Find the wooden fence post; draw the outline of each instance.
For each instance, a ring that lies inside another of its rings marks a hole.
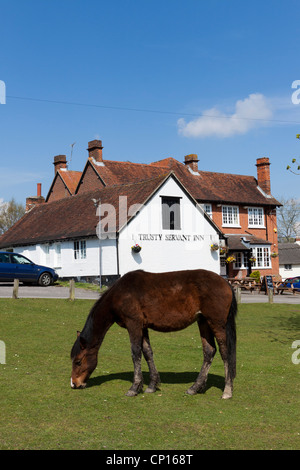
[[[14,283],[13,290],[12,298],[17,299],[18,299],[19,282],[19,279],[14,279]]]
[[[271,303],[272,305],[273,301],[273,289],[269,289],[268,292],[268,299],[269,303]]]
[[[237,304],[240,304],[241,302],[241,289],[240,287],[236,287],[235,289],[235,293]]]
[[[70,282],[69,296],[69,300],[74,301],[75,299],[75,283],[74,279],[71,279]]]

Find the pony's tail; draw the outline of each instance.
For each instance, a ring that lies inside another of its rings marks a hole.
[[[232,286],[230,286],[232,291],[232,300],[227,320],[226,329],[226,343],[227,347],[229,375],[230,375],[232,380],[235,378],[236,374],[236,324],[235,320],[237,313],[238,308],[237,307],[237,303],[235,294]]]

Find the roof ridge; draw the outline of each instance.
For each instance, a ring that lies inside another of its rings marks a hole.
[[[231,176],[238,177],[243,177],[247,178],[256,179],[256,177],[252,175],[244,175],[233,173],[224,172],[220,172],[204,170],[198,170],[199,173],[211,174]]]
[[[46,202],[43,204],[33,207],[31,210],[44,207],[52,204],[61,203],[61,201],[68,202],[72,200],[80,198],[87,198],[89,194],[102,193],[100,192],[106,191],[113,190],[124,187],[135,186],[141,185],[155,180],[159,181],[162,180],[172,173],[172,171],[169,171],[146,179],[133,182],[123,183],[112,185],[105,186],[101,188],[96,188],[89,191],[85,191],[81,193],[72,194],[68,197]]]
[[[177,163],[181,165],[183,165],[183,163],[178,161],[178,160],[173,157],[167,157],[163,158],[159,160],[149,163],[149,165],[153,166],[157,166],[155,165],[164,161],[171,160],[172,160]]]
[[[103,160],[103,161],[105,167],[105,163],[112,163],[129,165],[130,164],[135,165],[146,166],[150,166],[150,164],[148,163],[133,162],[129,161],[125,161],[111,160]]]
[[[106,189],[114,188],[131,186],[138,185],[156,180],[160,180],[163,179],[171,173],[173,172],[171,171],[164,173],[159,173],[161,174],[152,177],[141,180],[126,183],[122,183],[113,185],[106,186],[106,187],[101,189],[101,190]]]
[[[82,173],[82,171],[78,170],[70,170],[66,168],[61,168],[57,170],[60,174],[61,170],[63,173],[70,172],[68,173],[72,172],[77,173]]]

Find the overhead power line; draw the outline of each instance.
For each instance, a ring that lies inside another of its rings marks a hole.
[[[53,100],[37,98],[26,97],[7,95],[6,97],[11,99],[29,101],[40,102],[44,103],[57,104],[86,107],[91,107],[96,108],[117,110],[160,114],[164,114],[180,116],[197,117],[206,117],[216,119],[230,119],[251,121],[270,122],[283,123],[296,124],[300,124],[300,121],[257,118],[239,117],[219,115],[179,112],[162,110],[153,110],[149,109],[128,107],[114,106],[86,103],[73,102],[57,100]]]

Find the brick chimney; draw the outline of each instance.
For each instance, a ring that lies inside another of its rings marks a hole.
[[[67,162],[66,155],[58,155],[54,157],[54,163],[53,161],[54,166],[54,170],[55,174],[60,169],[66,169],[67,167]]]
[[[256,160],[257,172],[257,179],[259,187],[267,194],[271,194],[270,172],[270,165],[269,158],[267,157],[261,157],[263,158],[259,158]]]
[[[89,142],[88,143],[88,147],[89,157],[93,157],[96,162],[101,162],[103,161],[102,156],[102,148],[103,150],[102,141],[100,140],[94,140]]]
[[[189,154],[184,157],[185,159],[184,163],[185,163],[186,167],[187,166],[193,171],[197,172],[198,170],[198,156],[195,154]]]
[[[30,211],[34,206],[41,204],[45,202],[45,198],[41,195],[41,183],[38,183],[37,186],[37,195],[26,198],[26,212]]]

